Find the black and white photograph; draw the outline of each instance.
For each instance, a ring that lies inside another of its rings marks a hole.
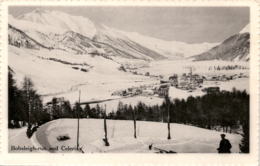
[[[200,6],[65,6],[26,6],[16,5],[8,7],[8,42],[8,85],[8,153],[149,153],[160,154],[199,153],[250,154],[250,126],[250,92],[250,63],[252,55],[250,53],[250,7],[242,6]]]

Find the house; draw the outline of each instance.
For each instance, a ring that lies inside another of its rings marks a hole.
[[[155,94],[158,94],[160,96],[158,97],[163,97],[168,96],[169,92],[169,90],[170,84],[168,83],[163,83],[165,84],[161,84],[158,88],[155,89]]]
[[[179,75],[175,74],[174,75],[169,77],[169,81],[171,85],[172,86],[173,86],[177,87],[178,85],[178,76]]]
[[[50,119],[53,119],[53,111],[54,105],[60,108],[61,108],[61,107],[65,102],[65,101],[64,97],[59,97],[61,98],[53,98],[52,101],[47,102],[45,106],[44,107],[44,108],[49,115],[50,113]]]
[[[160,80],[160,84],[165,84],[170,82],[167,80]]]
[[[222,75],[220,78],[220,81],[228,81],[229,80],[227,76],[226,75]]]
[[[218,87],[210,87],[202,89],[202,91],[207,93],[208,94],[219,93],[220,92],[220,88]]]
[[[197,74],[187,73],[189,74],[184,73],[179,79],[177,76],[178,85],[175,87],[181,88],[179,89],[190,90],[194,90],[198,87],[201,87],[201,84],[203,84],[205,77],[201,76]],[[175,77],[171,77],[171,79],[175,79],[176,77],[175,75]]]
[[[147,96],[151,95],[154,95],[154,91],[150,89],[145,89],[147,90],[143,90],[142,93],[144,95],[149,95]]]
[[[145,76],[150,76],[150,74],[151,73],[147,72],[146,71]]]

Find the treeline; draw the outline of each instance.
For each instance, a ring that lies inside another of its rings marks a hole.
[[[43,111],[43,105],[39,94],[34,90],[34,86],[32,81],[27,77],[24,78],[21,88],[18,88],[14,79],[12,71],[9,68],[8,77],[8,127],[11,128],[18,128],[29,124],[36,124],[38,125],[48,120],[48,114]]]
[[[236,129],[240,127],[244,123],[249,121],[249,94],[245,91],[239,91],[234,88],[232,92],[224,91],[213,93],[207,94],[201,97],[188,97],[187,100],[178,100],[180,99],[170,100],[167,96],[162,105],[149,106],[144,103],[140,102],[135,106],[129,105],[124,104],[120,102],[116,112],[112,112],[108,114],[108,118],[113,119],[118,119],[133,120],[133,113],[134,111],[137,120],[152,121],[157,121],[168,122],[168,108],[169,110],[169,117],[171,123],[177,123],[188,124],[204,128],[211,129],[215,129],[217,126],[222,127],[223,132],[232,132],[232,129]]]
[[[112,111],[106,115],[107,119],[130,120],[136,119],[137,120],[147,121],[168,122],[168,117],[171,123],[178,123],[191,125],[209,129],[213,129],[220,130],[224,132],[236,132],[243,127],[249,123],[249,94],[245,91],[239,91],[234,88],[232,92],[224,91],[209,94],[199,97],[188,97],[187,100],[178,100],[180,99],[170,100],[167,96],[161,105],[150,106],[140,102],[135,106],[124,104],[120,101],[116,111]],[[72,107],[68,101],[63,102],[60,106],[53,99],[52,113],[53,111],[53,119],[64,118],[104,118],[104,108],[103,108],[97,104],[96,107],[90,108],[89,104],[83,107],[78,105],[77,103]],[[169,118],[168,115],[168,110],[169,112]]]

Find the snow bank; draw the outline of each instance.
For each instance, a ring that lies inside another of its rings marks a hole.
[[[108,132],[108,140],[111,146],[105,147],[102,139],[104,138],[103,119],[80,119],[80,132],[79,145],[83,148],[84,152],[89,153],[103,152],[112,153],[123,153],[138,152],[143,153],[155,152],[153,151],[149,151],[148,147],[151,143],[155,147],[167,150],[172,150],[178,153],[216,153],[219,144],[221,132],[214,131],[187,125],[171,123],[171,132],[172,140],[167,140],[167,123],[153,122],[137,121],[137,139],[133,139],[133,121],[121,120],[107,120]],[[52,121],[42,126],[37,130],[36,135],[40,144],[43,146],[76,146],[77,120],[75,119],[61,119]],[[237,153],[239,152],[239,144],[242,136],[235,134],[226,134],[226,138],[230,140],[232,147],[231,151]],[[61,142],[56,139],[58,136],[68,134],[71,139],[66,141]],[[55,152],[61,152],[60,150]]]

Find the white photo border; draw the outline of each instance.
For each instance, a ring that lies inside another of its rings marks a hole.
[[[257,1],[249,0],[131,0],[73,0],[5,0],[0,3],[0,86],[0,164],[9,165],[83,165],[87,164],[92,165],[158,165],[190,165],[194,166],[207,165],[213,166],[242,165],[258,165],[259,155],[259,71],[259,5]],[[196,153],[192,154],[187,153],[173,154],[98,154],[88,154],[36,153],[8,153],[8,128],[7,123],[8,115],[8,109],[7,105],[8,101],[7,93],[8,49],[7,35],[8,19],[8,6],[134,6],[150,6],[152,7],[157,6],[178,7],[182,6],[193,7],[217,7],[250,7],[250,95],[250,154],[228,154],[228,155]]]

